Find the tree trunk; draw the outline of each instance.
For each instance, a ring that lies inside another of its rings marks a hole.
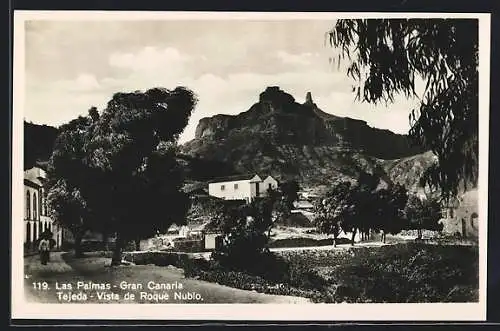
[[[385,245],[386,241],[386,233],[384,230],[383,235],[383,242]]]
[[[108,232],[103,232],[102,235],[103,246],[105,251],[108,251],[109,249],[109,236]]]
[[[354,246],[354,242],[357,229],[355,227],[352,231],[351,246]]]
[[[140,239],[135,239],[134,241],[135,245],[135,249],[136,251],[140,251]]]
[[[81,243],[83,238],[84,232],[80,230],[75,232],[74,252],[75,257],[78,258],[83,256],[83,252],[82,250]]]
[[[121,264],[122,258],[122,250],[124,246],[124,239],[122,234],[118,233],[116,239],[116,244],[113,253],[111,264],[112,266],[116,266]]]
[[[418,228],[420,229],[417,229],[417,239],[420,240],[422,239],[422,229]]]
[[[336,247],[337,245],[337,235],[338,234],[334,233],[333,243],[333,247]]]

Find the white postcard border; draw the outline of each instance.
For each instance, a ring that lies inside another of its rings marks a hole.
[[[486,319],[487,228],[488,210],[488,169],[490,50],[490,14],[466,13],[297,13],[191,12],[63,11],[14,11],[13,105],[12,168],[12,231],[11,263],[12,267],[12,290],[11,294],[13,319],[64,319],[185,320],[213,320],[316,321],[379,321],[383,320],[404,321],[414,320],[437,321],[481,321]],[[478,192],[479,214],[480,288],[479,303],[379,304],[218,304],[141,304],[140,309],[134,304],[37,304],[28,302],[24,299],[23,242],[23,227],[20,222],[23,218],[23,120],[25,76],[24,59],[24,22],[28,20],[223,20],[267,20],[365,18],[475,18],[479,19],[479,149],[479,175]]]

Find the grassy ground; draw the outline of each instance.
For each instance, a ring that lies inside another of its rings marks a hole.
[[[426,302],[478,302],[478,250],[476,246],[463,246],[416,243],[407,243],[376,247],[362,247],[339,250],[323,250],[285,251],[278,253],[278,265],[287,264],[286,273],[281,270],[274,272],[267,270],[267,276],[252,275],[246,272],[225,269],[213,262],[204,262],[195,267],[189,267],[187,272],[189,276],[234,287],[267,293],[308,297],[317,302],[409,302],[413,303]]]

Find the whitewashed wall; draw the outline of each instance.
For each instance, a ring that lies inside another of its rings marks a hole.
[[[235,181],[216,183],[209,183],[209,195],[224,199],[231,200],[247,199],[253,197],[252,192],[251,183],[247,180],[243,180],[239,181]],[[224,189],[221,187],[224,186]],[[237,187],[234,186],[237,185]]]

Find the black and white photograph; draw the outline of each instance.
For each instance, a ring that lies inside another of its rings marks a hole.
[[[14,12],[14,68],[12,230],[12,313],[20,318],[144,319],[322,319],[375,320],[379,319],[484,320],[486,313],[486,266],[490,18],[488,14],[323,13],[121,12],[24,12]]]

